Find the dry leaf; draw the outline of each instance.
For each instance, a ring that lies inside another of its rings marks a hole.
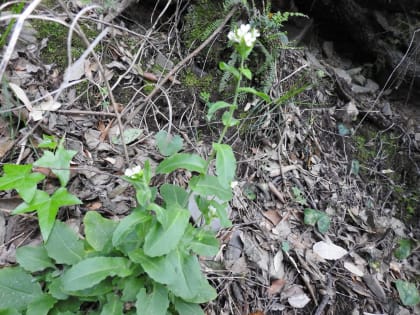
[[[298,308],[302,308],[306,306],[310,301],[309,297],[306,294],[302,293],[288,298],[288,303],[293,307]]]
[[[341,258],[348,253],[345,249],[332,243],[329,243],[322,241],[315,243],[313,247],[313,251],[321,257],[328,260],[336,260]]]
[[[344,262],[344,268],[346,269],[357,276],[362,277],[363,277],[364,274],[362,270],[358,269],[360,268],[354,264],[350,262]]]
[[[274,295],[279,292],[280,292],[282,288],[283,288],[286,283],[287,282],[283,279],[277,279],[273,281],[272,282],[270,286],[267,291],[268,295]]]
[[[33,107],[29,114],[30,119],[34,121],[38,121],[43,119],[44,113],[47,111],[54,111],[58,110],[61,106],[61,103],[57,102],[55,102],[51,97],[49,100]]]
[[[279,214],[278,211],[274,210],[268,210],[262,213],[265,218],[267,219],[275,226],[279,223],[281,219]]]
[[[10,82],[9,85],[12,90],[16,96],[25,106],[29,111],[32,111],[32,105],[29,99],[23,89],[19,87],[19,86],[15,84]]]

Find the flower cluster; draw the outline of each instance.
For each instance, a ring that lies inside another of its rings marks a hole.
[[[132,178],[136,178],[137,176],[142,174],[142,170],[141,166],[134,166],[136,167],[126,169],[124,173],[125,176]]]
[[[242,24],[239,28],[234,31],[230,31],[228,34],[228,39],[239,44],[245,44],[248,48],[253,47],[254,44],[256,40],[260,35],[259,31],[257,29],[253,28],[248,24]]]

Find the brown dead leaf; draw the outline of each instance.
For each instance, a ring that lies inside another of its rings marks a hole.
[[[158,77],[154,74],[149,72],[143,72],[142,75],[145,79],[155,82],[159,81],[158,80]]]
[[[268,220],[275,226],[280,222],[281,218],[278,212],[279,211],[273,210],[268,210],[262,213],[264,217]]]
[[[92,202],[86,205],[86,208],[89,210],[96,210],[100,209],[103,206],[102,203],[103,202],[95,201],[93,202]]]
[[[270,286],[267,291],[268,295],[274,295],[277,293],[279,293],[286,283],[287,282],[283,279],[276,279],[274,280],[273,280]]]
[[[255,312],[248,314],[250,315],[263,315],[265,314],[261,311],[257,311]]]

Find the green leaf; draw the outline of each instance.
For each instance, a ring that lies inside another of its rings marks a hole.
[[[88,211],[84,218],[85,233],[87,242],[97,251],[102,251],[109,252],[112,248],[112,236],[115,229],[118,224],[117,222],[107,219],[103,217],[98,213],[94,211]]]
[[[4,175],[0,179],[0,190],[15,189],[19,194],[25,202],[30,202],[34,198],[37,188],[38,183],[46,177],[39,173],[32,173],[32,164],[25,165],[5,164],[3,167]]]
[[[136,300],[136,296],[140,289],[144,287],[145,283],[145,281],[137,275],[130,275],[132,276],[126,278],[122,278],[120,282],[120,286],[122,291],[121,300],[124,302],[132,302]]]
[[[200,228],[195,234],[192,240],[189,244],[190,248],[197,254],[201,256],[213,256],[217,254],[219,250],[219,241],[215,236],[213,232],[207,231]]]
[[[165,156],[169,156],[180,151],[181,150],[183,146],[183,142],[182,138],[178,135],[173,136],[169,134],[166,131],[162,130],[156,134],[156,142],[160,153]]]
[[[179,315],[206,315],[200,306],[200,305],[193,303],[189,303],[182,300],[178,298],[175,298],[174,306]]]
[[[399,246],[396,250],[395,248],[394,254],[397,259],[405,259],[410,256],[411,252],[411,241],[408,239],[402,239],[398,241],[399,245]]]
[[[122,139],[120,136],[116,136],[112,137],[111,141],[113,144],[122,145],[122,141],[124,141],[125,144],[128,144],[134,141],[139,137],[141,136],[143,132],[141,129],[135,128],[129,128],[123,131]]]
[[[18,268],[6,268],[0,269],[0,302],[2,308],[11,308],[20,311],[26,309],[29,304],[36,299],[42,296],[42,291],[39,284],[32,276],[22,269],[17,267]]]
[[[238,124],[239,124],[239,120],[233,117],[233,113],[229,112],[231,111],[227,111],[223,113],[222,118],[222,122],[225,126],[230,127],[232,127]]]
[[[51,136],[43,134],[43,140],[38,144],[38,148],[41,148],[55,150],[58,144],[56,138],[53,136]]]
[[[33,272],[41,271],[47,268],[54,268],[55,266],[48,255],[46,250],[44,246],[38,246],[34,247],[29,245],[21,247],[16,250],[16,259],[19,264],[23,268],[28,271]]]
[[[207,164],[206,160],[195,154],[177,153],[167,158],[160,163],[157,168],[155,173],[162,174],[166,174],[170,173],[175,170],[180,169],[185,169],[196,172],[201,173],[205,173]]]
[[[168,284],[168,288],[177,296],[189,302],[200,303],[204,303],[216,298],[217,294],[214,288],[211,287],[201,272],[200,265],[196,256],[190,255],[183,255],[179,250],[175,250],[168,255],[168,259],[176,272],[176,281]]]
[[[251,69],[245,68],[240,67],[239,70],[248,80],[251,80],[252,78],[252,72],[249,70]]]
[[[224,108],[231,108],[233,105],[229,103],[222,101],[218,101],[214,103],[210,103],[209,106],[208,112],[206,117],[209,122],[215,113],[217,111]]]
[[[326,214],[322,212],[320,212],[318,221],[317,222],[317,227],[319,232],[324,234],[325,233],[327,232],[330,226],[330,217]]]
[[[112,242],[113,246],[117,247],[126,241],[126,237],[140,224],[146,223],[151,220],[150,216],[147,212],[143,211],[134,211],[129,215],[122,219],[118,224],[112,236]]]
[[[189,222],[190,215],[189,211],[178,208],[173,210],[167,210],[166,215],[167,219],[164,226],[157,222],[152,226],[145,238],[144,251],[148,256],[153,257],[164,255],[168,253],[176,247],[181,239]]]
[[[355,175],[358,175],[359,173],[360,168],[360,164],[358,160],[352,160],[351,163],[351,173]]]
[[[346,136],[350,134],[350,130],[343,124],[341,124],[341,123],[337,125],[339,134],[341,136]]]
[[[319,214],[317,210],[309,208],[305,208],[304,211],[304,223],[308,225],[314,226],[318,220],[319,218]]]
[[[89,299],[93,301],[96,300],[100,295],[100,297],[105,296],[109,293],[113,292],[114,290],[114,286],[111,278],[108,278],[89,288],[81,290],[76,291],[72,291],[71,294],[73,296],[81,297],[86,300]]]
[[[191,178],[190,183],[190,188],[195,192],[201,195],[208,196],[216,196],[219,200],[224,201],[230,201],[232,198],[232,189],[230,188],[223,187],[220,183],[217,177],[209,175],[202,175],[200,176],[195,176]]]
[[[140,264],[149,277],[155,281],[164,284],[168,284],[172,282],[177,281],[176,276],[176,272],[171,262],[171,258],[169,255],[157,257],[150,257],[145,254],[142,249],[137,249],[130,252],[129,255],[130,260],[138,264]]]
[[[92,287],[101,281],[108,277],[113,276],[126,277],[130,275],[132,271],[129,267],[130,261],[121,257],[92,257],[81,261],[73,266],[63,274],[62,281],[64,290],[69,291],[76,291],[86,289]]]
[[[232,226],[232,224],[228,217],[227,211],[228,203],[226,202],[221,204],[215,201],[216,200],[211,200],[210,202],[210,206],[212,206],[217,209],[216,210],[217,217],[219,218],[221,226],[225,228]]]
[[[302,192],[299,188],[295,187],[292,187],[292,192],[294,196],[296,202],[302,205],[307,205],[307,203],[306,199],[302,196]]]
[[[58,178],[62,187],[66,186],[70,178],[70,162],[77,152],[72,150],[66,150],[61,143],[55,153],[49,151],[45,151],[43,156],[34,163],[35,166],[50,168],[51,170]]]
[[[136,315],[166,315],[167,310],[169,306],[168,291],[164,286],[154,282],[152,294],[147,294],[144,288],[140,290],[137,296],[136,308],[137,310]]]
[[[102,308],[100,315],[122,315],[124,306],[123,302],[121,301],[119,296],[114,293],[111,293],[106,296],[107,301],[105,305]]]
[[[69,206],[83,203],[77,198],[77,197],[69,193],[66,188],[62,187],[57,189],[51,197],[45,191],[37,190],[35,195],[30,203],[23,203],[16,208],[13,212],[14,214],[30,212],[36,210],[38,215],[38,219],[40,228],[44,241],[47,241],[54,225],[55,219],[59,208],[63,206]]]
[[[222,185],[229,188],[231,183],[234,178],[236,170],[236,160],[231,147],[229,145],[223,144],[213,143],[213,148],[216,152],[216,170],[219,180]]]
[[[420,296],[415,284],[405,281],[401,280],[397,280],[396,282],[396,286],[399,294],[399,296],[402,302],[405,306],[412,306],[417,305],[420,301]]]
[[[0,309],[0,315],[21,315],[23,314],[19,312],[15,309],[9,308],[5,309]]]
[[[165,202],[166,205],[176,204],[183,208],[187,207],[188,203],[188,199],[189,197],[187,192],[182,188],[178,186],[170,184],[163,184],[160,188],[160,193]]]
[[[57,300],[47,294],[45,294],[34,300],[29,304],[28,309],[26,315],[47,315],[50,309],[51,310],[57,301]]]
[[[85,255],[83,243],[78,237],[76,233],[68,226],[64,222],[56,221],[54,227],[49,238],[45,245],[46,249],[49,257],[53,258],[57,264],[63,264],[72,265],[80,261]]]
[[[251,87],[241,87],[237,90],[240,92],[244,92],[253,94],[259,97],[268,103],[271,103],[271,99],[270,96],[263,92],[258,91],[255,89]]]
[[[240,78],[240,74],[238,70],[234,67],[229,65],[224,62],[220,62],[219,64],[219,68],[223,71],[226,71],[230,73],[238,80]]]

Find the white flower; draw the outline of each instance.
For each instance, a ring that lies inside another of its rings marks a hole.
[[[209,211],[211,215],[216,215],[217,211],[217,210],[214,206],[210,205],[208,208]]]
[[[259,31],[257,29],[253,28],[248,24],[242,24],[239,28],[234,31],[230,31],[228,34],[228,39],[234,42],[239,43],[244,42],[247,47],[251,47],[253,46],[255,42],[257,37],[261,36],[260,35]]]
[[[141,166],[134,166],[136,167],[126,169],[124,173],[125,176],[132,178],[134,177],[138,174],[140,174],[142,170]]]

